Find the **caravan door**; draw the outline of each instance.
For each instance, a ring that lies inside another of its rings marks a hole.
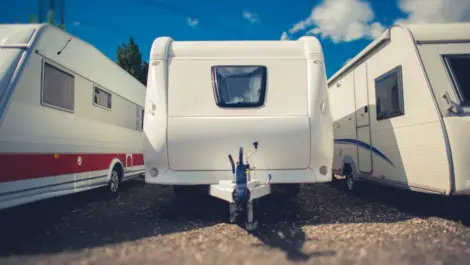
[[[370,112],[367,76],[367,66],[365,61],[354,70],[354,83],[355,93],[356,115],[356,126],[357,144],[358,166],[359,171],[366,173],[371,173],[372,171],[371,137],[370,132]]]

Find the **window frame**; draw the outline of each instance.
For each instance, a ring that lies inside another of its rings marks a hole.
[[[467,99],[464,94],[463,91],[460,86],[460,83],[458,82],[457,81],[454,70],[449,61],[449,59],[461,57],[468,57],[470,60],[470,53],[461,53],[457,54],[441,54],[440,56],[446,70],[448,77],[450,80],[452,84],[452,88],[457,97],[459,101],[459,105],[465,107],[470,107],[470,98]]]
[[[141,106],[136,104],[136,127],[135,127],[137,131],[143,131],[144,118],[145,108]]]
[[[211,75],[213,91],[216,105],[221,108],[238,109],[255,108],[259,108],[264,107],[266,100],[267,85],[268,73],[266,65],[212,65],[211,68]],[[218,68],[223,68],[225,67],[237,67],[241,68],[246,67],[257,67],[261,69],[263,76],[261,84],[260,100],[256,103],[227,104],[220,101],[218,85],[216,74]]]
[[[145,108],[143,107],[141,107],[141,128],[140,128],[142,132],[144,127],[144,122]]]
[[[402,66],[398,65],[385,73],[374,79],[375,96],[376,114],[376,120],[379,121],[388,119],[405,115],[404,99],[403,86],[403,81]],[[378,83],[391,76],[396,74],[398,88],[397,88],[399,104],[399,109],[390,114],[386,115],[379,115],[378,110],[377,103],[378,103],[377,99]]]
[[[112,111],[113,101],[113,93],[110,93],[112,92],[102,87],[95,84],[93,84],[92,97],[92,104],[97,107],[110,111]],[[95,90],[97,89],[105,93],[109,94],[111,103],[111,107],[109,108],[98,103],[95,103]]]
[[[42,60],[41,79],[41,84],[40,101],[41,105],[47,107],[67,112],[71,113],[75,113],[75,75],[71,72],[60,66],[54,63],[47,61],[44,59]],[[46,65],[72,78],[72,85],[73,103],[73,107],[72,109],[66,108],[49,103],[44,101],[44,93],[46,88],[45,81],[46,69]]]

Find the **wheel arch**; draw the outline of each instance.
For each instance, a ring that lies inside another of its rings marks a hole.
[[[108,168],[106,179],[108,182],[111,178],[111,175],[112,171],[116,166],[118,171],[118,172],[121,182],[124,177],[124,167],[122,162],[119,158],[115,157],[111,162],[109,167]]]
[[[350,171],[357,173],[357,170],[356,163],[352,157],[348,155],[343,158],[342,167],[342,171],[343,177],[345,173],[350,173],[345,171],[347,170],[351,170]],[[349,169],[348,168],[349,166]]]

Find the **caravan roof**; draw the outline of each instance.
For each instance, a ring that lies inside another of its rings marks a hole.
[[[144,86],[136,79],[125,71],[122,71],[122,68],[92,45],[54,26],[47,24],[0,24],[0,47],[24,46],[32,48],[35,45],[37,40],[42,41],[48,41],[58,34],[68,36],[69,42],[60,47],[66,47],[61,54],[57,57],[57,50],[54,45],[51,49],[38,50],[34,47],[35,51],[47,57],[54,58],[64,66],[77,73],[93,80],[100,85],[105,87],[114,93],[126,98],[134,103],[141,105],[145,98],[145,90],[136,89],[134,90],[122,89],[125,87],[140,87]],[[45,34],[52,34],[47,36],[48,40],[43,40],[41,37]],[[126,86],[114,86],[116,82],[128,85]],[[90,64],[90,61],[96,61],[96,64]],[[84,52],[76,52],[81,50]],[[99,60],[105,58],[107,60]]]
[[[151,60],[156,59],[166,58],[166,56],[177,59],[184,58],[250,58],[310,58],[322,55],[322,48],[319,40],[311,35],[306,37],[302,37],[297,41],[285,40],[287,41],[175,41],[171,40],[170,48],[167,55],[166,51],[168,43],[168,38],[162,37],[156,39],[153,43],[150,56]]]
[[[415,42],[419,44],[421,43],[436,42],[458,41],[469,40],[470,38],[469,34],[470,30],[470,23],[438,23],[434,24],[397,24],[390,27],[364,49],[341,68],[330,78],[328,80],[328,87],[350,69],[356,65],[365,57],[376,48],[385,41],[390,40],[391,38],[391,30],[394,28],[400,28],[408,31]]]

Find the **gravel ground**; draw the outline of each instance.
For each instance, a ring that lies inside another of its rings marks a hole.
[[[163,264],[167,265],[202,264],[244,264],[358,264],[384,265],[413,264],[447,264],[451,265],[470,264],[470,200],[465,198],[445,198],[381,187],[376,185],[367,185],[368,190],[355,194],[349,194],[340,187],[329,184],[320,184],[302,187],[298,200],[280,199],[273,196],[262,199],[257,207],[257,216],[261,226],[255,233],[250,234],[237,224],[227,224],[228,206],[225,202],[209,197],[203,197],[183,205],[173,201],[172,189],[144,184],[142,180],[137,179],[124,184],[118,198],[111,198],[101,195],[102,189],[44,201],[7,210],[1,213],[0,238],[0,264],[99,264],[103,265],[110,264]]]

